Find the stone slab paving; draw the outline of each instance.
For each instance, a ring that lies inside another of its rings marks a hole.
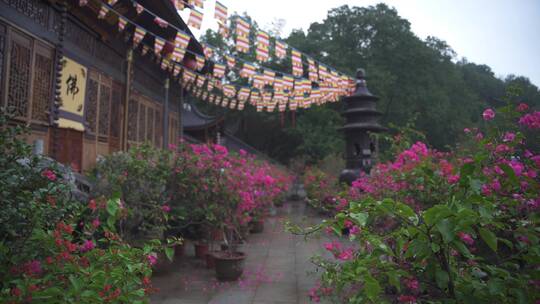
[[[328,255],[323,251],[322,243],[328,241],[327,236],[322,236],[305,241],[303,236],[296,236],[284,231],[284,223],[288,220],[302,224],[317,223],[322,219],[305,207],[305,202],[288,202],[282,207],[278,209],[276,215],[266,220],[264,233],[258,234],[251,234],[246,243],[239,249],[247,254],[244,273],[241,279],[236,282],[223,283],[216,280],[213,269],[206,269],[204,261],[195,259],[191,245],[187,244],[185,257],[176,260],[166,273],[158,274],[153,277],[153,285],[160,290],[151,297],[151,304],[271,304],[300,304],[309,303],[308,290],[315,285],[316,277],[313,273],[315,268],[308,258],[315,254]]]

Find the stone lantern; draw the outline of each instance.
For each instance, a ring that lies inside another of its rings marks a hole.
[[[376,110],[376,103],[379,98],[368,91],[366,84],[365,77],[365,73],[363,69],[358,69],[356,77],[356,90],[352,95],[343,98],[344,106],[345,110],[342,114],[346,121],[344,126],[339,129],[344,132],[346,144],[346,167],[342,172],[340,176],[340,182],[344,182],[350,185],[355,180],[360,176],[361,172],[369,173],[378,149],[377,144],[370,135],[370,133],[376,133],[388,130],[377,122],[382,114]]]

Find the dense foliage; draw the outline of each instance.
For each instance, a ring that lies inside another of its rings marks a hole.
[[[124,242],[116,232],[116,224],[123,216],[121,201],[118,197],[106,198],[80,202],[74,199],[72,194],[74,186],[70,178],[70,171],[45,158],[31,154],[31,147],[22,140],[25,133],[21,127],[8,125],[6,118],[0,115],[0,191],[2,199],[2,207],[0,211],[0,229],[2,237],[0,244],[0,296],[2,303],[140,303],[147,302],[146,294],[152,290],[150,283],[152,257],[159,242],[150,243],[140,249],[133,248]]]
[[[415,127],[427,135],[428,142],[438,149],[444,150],[458,142],[462,127],[479,124],[478,116],[486,106],[497,107],[503,106],[502,98],[509,87],[516,86],[521,88],[521,92],[515,98],[534,107],[539,106],[540,92],[526,77],[510,75],[503,79],[497,78],[490,67],[469,62],[464,58],[459,59],[454,51],[442,40],[432,37],[422,40],[413,33],[409,22],[398,15],[397,11],[383,4],[365,7],[344,6],[330,10],[325,21],[312,23],[307,32],[300,30],[294,31],[285,39],[290,45],[323,62],[350,75],[354,75],[357,68],[365,68],[368,76],[368,88],[381,98],[377,106],[383,114],[382,123],[387,126],[392,123],[401,127],[413,117],[417,116]],[[295,157],[307,155],[309,163],[314,163],[328,155],[343,151],[341,136],[337,130],[342,124],[339,118],[340,104],[336,103],[283,114],[273,113],[256,113],[252,107],[229,113],[230,121],[240,121],[237,134],[247,142],[276,159],[286,162]],[[219,47],[222,52],[235,52],[233,46],[227,44],[215,33],[209,32],[201,39]],[[265,66],[281,71],[290,71],[290,60],[280,60],[273,57]],[[237,54],[248,61],[255,61],[254,49],[248,54]],[[251,36],[253,41],[258,25],[245,15],[252,25]],[[229,80],[236,81],[235,75],[230,75]],[[291,125],[294,117],[297,126]]]
[[[486,130],[464,129],[469,139],[460,149],[450,153],[439,152],[419,142],[398,154],[393,161],[377,165],[370,174],[358,178],[347,193],[333,193],[335,198],[347,199],[347,209],[336,202],[338,212],[334,218],[313,229],[325,228],[329,234],[346,232],[348,239],[324,244],[326,248],[336,259],[314,258],[323,271],[321,282],[310,294],[316,302],[323,296],[345,303],[493,303],[532,303],[540,299],[539,287],[540,273],[537,266],[540,260],[539,218],[540,194],[538,175],[540,168],[540,154],[527,148],[527,141],[537,141],[540,127],[540,112],[529,111],[527,104],[509,105],[496,110],[488,109],[483,112]]]

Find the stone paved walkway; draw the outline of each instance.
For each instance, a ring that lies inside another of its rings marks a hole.
[[[248,242],[242,246],[240,250],[247,253],[244,275],[238,282],[222,283],[216,281],[213,269],[206,269],[203,261],[194,258],[192,245],[187,243],[186,256],[175,261],[168,272],[153,277],[153,284],[161,290],[151,298],[151,304],[199,304],[203,303],[222,304],[278,304],[309,303],[308,291],[314,284],[316,277],[313,273],[314,267],[308,259],[315,254],[325,254],[322,249],[321,243],[326,242],[326,237],[312,238],[306,242],[302,236],[295,236],[285,231],[283,225],[289,219],[298,223],[312,223],[319,222],[320,218],[307,209],[304,202],[289,202],[277,210],[277,215],[266,220],[264,233],[258,234],[251,234],[248,238]]]

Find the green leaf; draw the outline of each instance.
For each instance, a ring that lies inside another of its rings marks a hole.
[[[454,232],[453,225],[450,221],[449,219],[444,219],[436,223],[437,230],[441,233],[444,243],[449,243],[453,240],[455,235]]]
[[[401,286],[399,276],[396,271],[388,271],[387,274],[389,283],[393,286],[399,291],[401,291]]]
[[[364,280],[364,288],[367,296],[370,300],[374,301],[378,298],[381,291],[380,283],[376,280],[368,273],[365,277]]]
[[[438,287],[442,289],[446,289],[448,287],[449,277],[448,273],[447,272],[440,269],[438,269],[435,274],[436,280]]]
[[[492,295],[496,295],[501,294],[501,293],[503,289],[503,281],[499,279],[495,278],[488,281],[488,289],[490,294]]]
[[[108,213],[112,216],[115,216],[119,208],[120,203],[120,199],[118,198],[112,198],[107,201],[106,209]]]
[[[170,261],[172,261],[174,253],[174,249],[171,247],[166,247],[165,250],[164,250],[167,257]]]
[[[354,219],[360,226],[365,226],[369,217],[370,216],[366,213],[364,213],[360,212],[362,213],[354,213],[350,214],[350,217]]]
[[[443,219],[452,215],[452,211],[445,205],[437,205],[435,206],[430,208],[423,213],[423,217],[427,225],[431,226],[434,225],[442,219]]]
[[[496,252],[497,250],[497,239],[496,235],[492,232],[484,228],[479,228],[479,233],[481,237],[492,250]]]

